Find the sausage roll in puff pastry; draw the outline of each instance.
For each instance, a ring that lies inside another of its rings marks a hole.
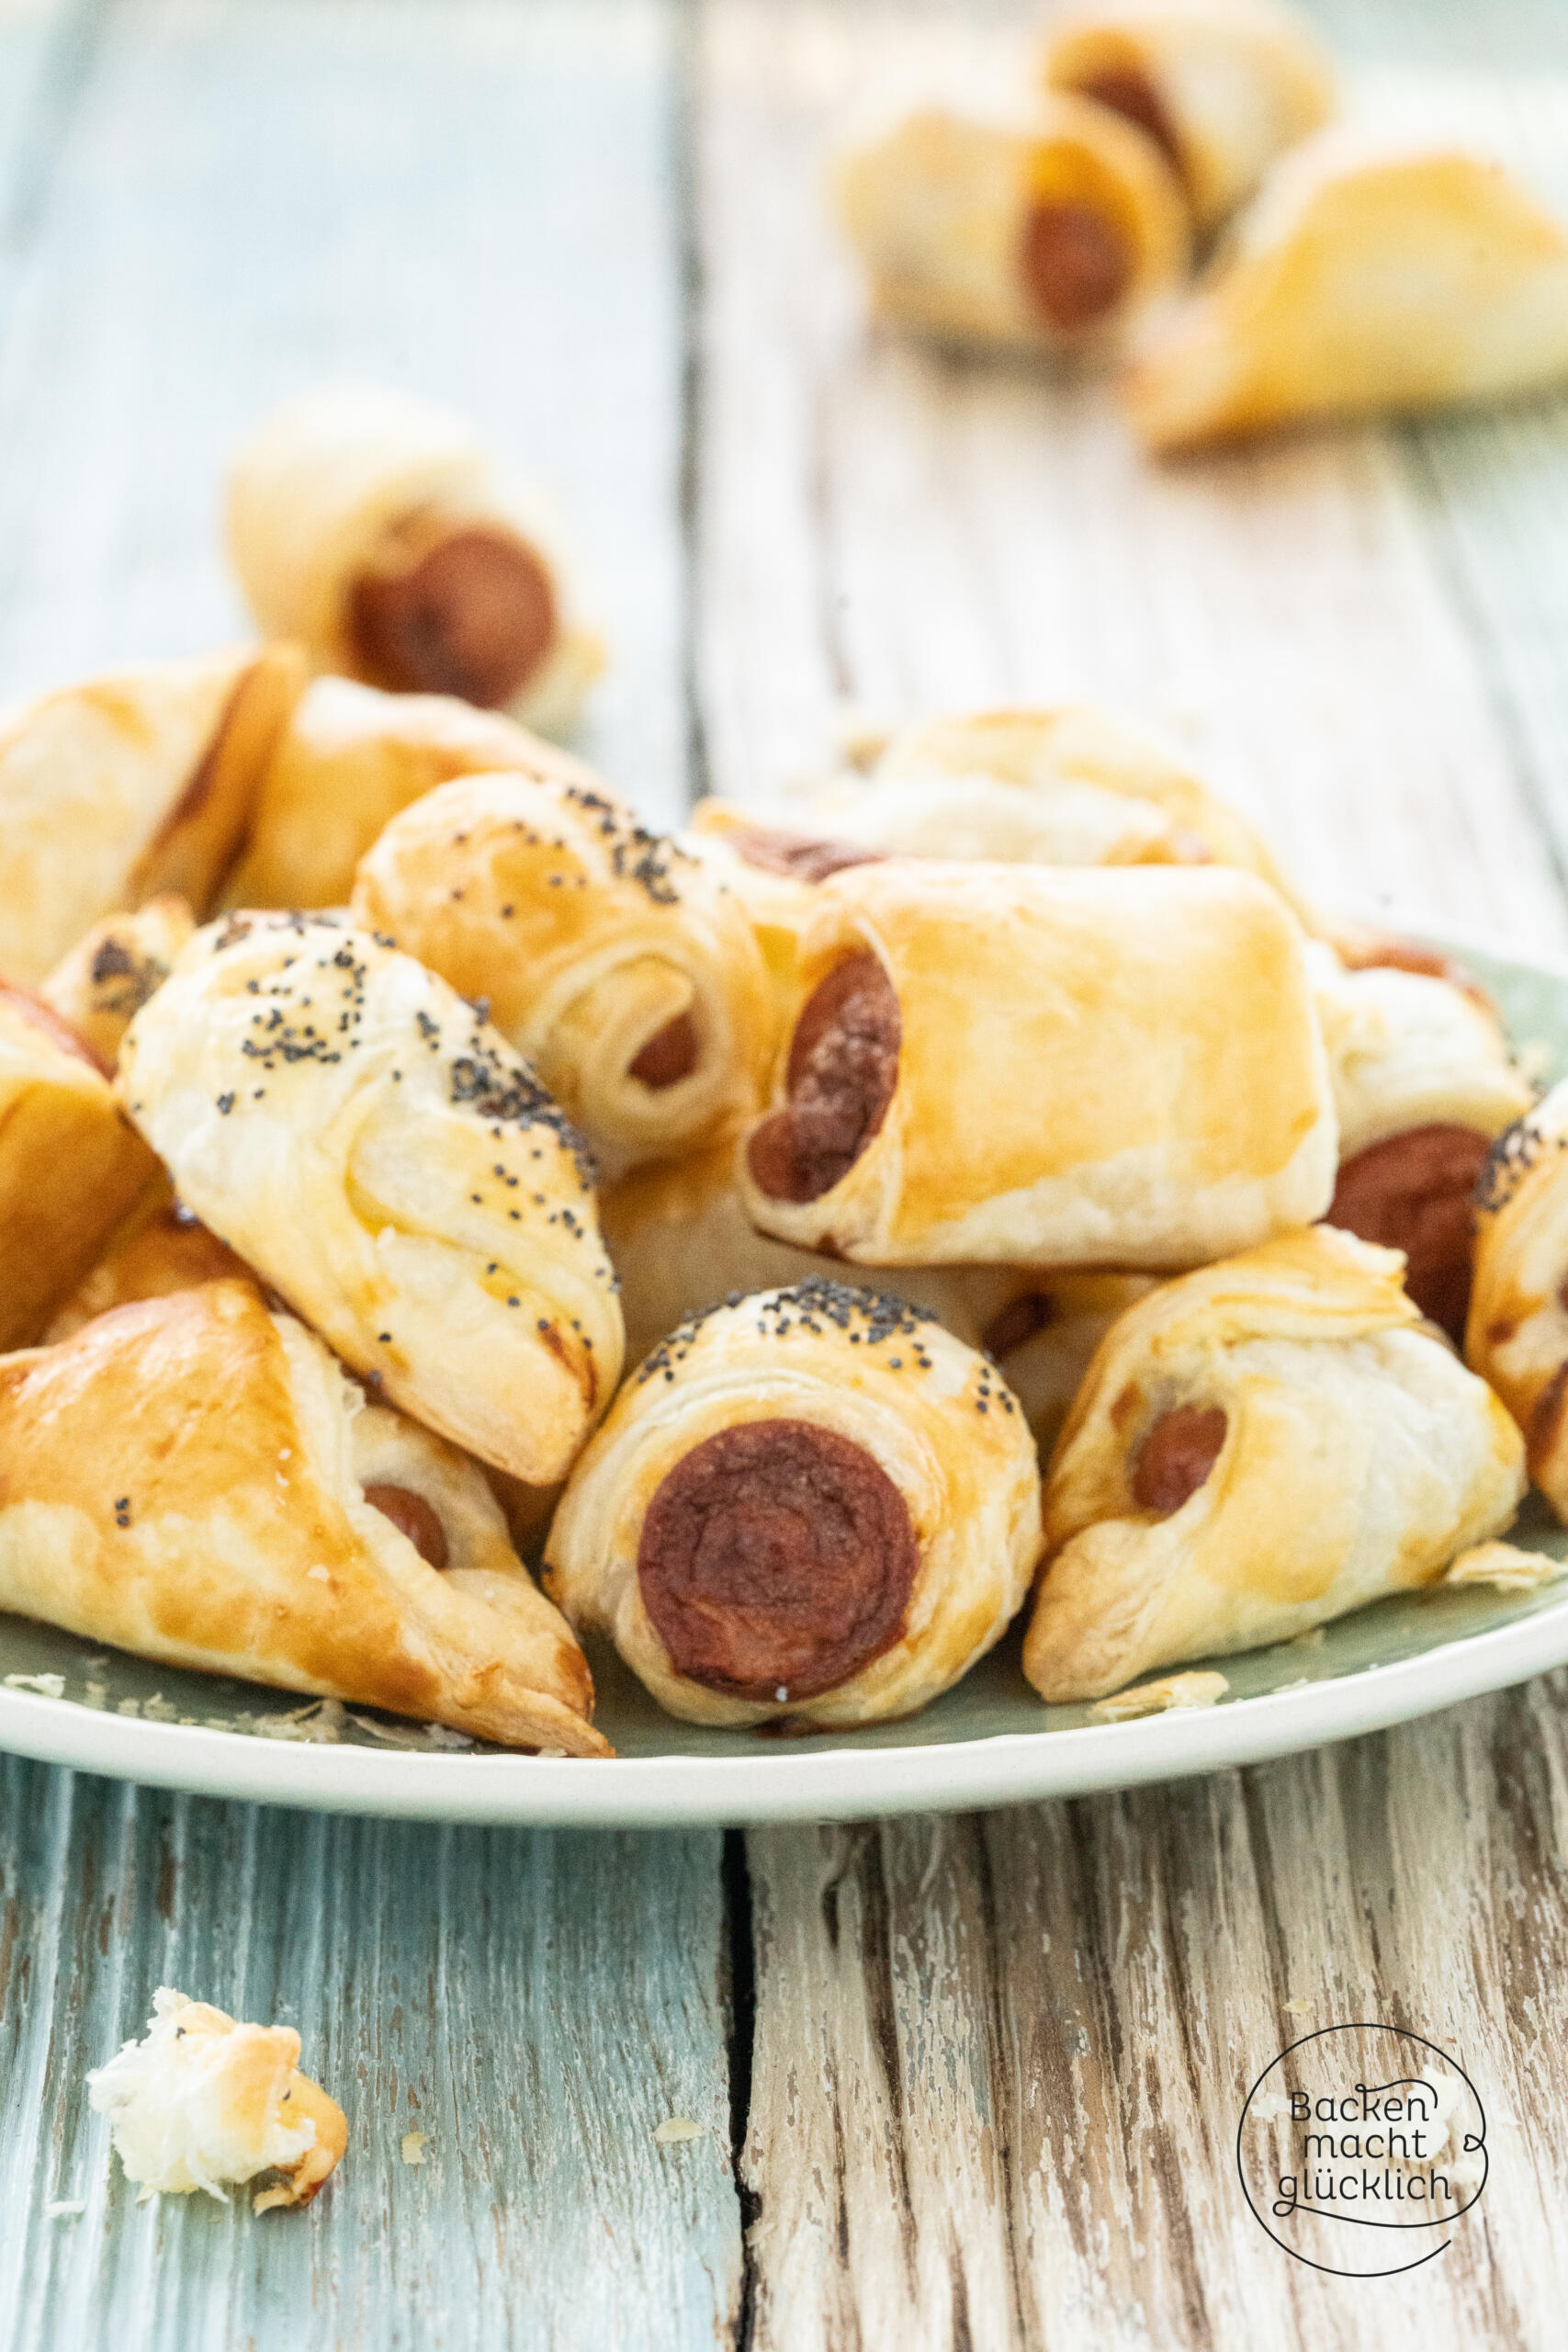
[[[196,922],[186,899],[172,893],[151,900],[136,910],[105,917],[68,953],[40,984],[39,994],[64,1021],[105,1067],[112,1070],[129,1022],[160,986],[193,933]]]
[[[641,829],[616,801],[594,788],[502,775],[453,780],[396,818],[361,864],[352,902],[357,921],[389,936],[468,997],[487,999],[492,1022],[532,1063],[611,1170],[704,1143],[757,1104],[772,1048],[773,1004],[760,949],[742,906],[677,845]]]
[[[1265,0],[1090,0],[1054,24],[1043,49],[1043,69],[1045,84],[1096,101],[1139,126],[1163,151],[1185,189],[1200,232],[1213,231],[1252,192],[1278,154],[1327,120],[1337,105],[1333,70],[1317,42],[1299,17]]]
[[[799,830],[798,816],[783,822],[712,797],[699,803],[677,841],[744,910],[762,955],[773,1002],[771,1064],[777,1044],[797,1012],[800,1000],[799,942],[816,910],[818,885],[837,871],[880,860],[884,853],[864,843]]]
[[[1025,1413],[1043,1459],[1048,1458],[1100,1343],[1116,1318],[1154,1287],[1151,1277],[1102,1272],[1077,1272],[1022,1268],[966,1269],[959,1278],[978,1321],[978,1344],[992,1357]]]
[[[1179,187],[1166,161],[1143,133],[1104,108],[1064,95],[1029,106],[971,108],[940,101],[919,107],[843,158],[836,176],[839,216],[867,270],[877,311],[895,323],[950,340],[1005,347],[1072,349],[1117,331],[1185,271],[1189,255],[1188,215]]]
[[[250,1269],[176,1199],[166,1182],[155,1182],[109,1238],[107,1245],[68,1297],[54,1311],[41,1335],[42,1344],[51,1345],[70,1337],[90,1320],[120,1306],[159,1297],[218,1279],[252,1279]]]
[[[1162,1269],[1192,1265],[1322,1216],[1332,1196],[1337,1135],[1300,928],[1280,896],[1253,876],[1223,868],[1075,869],[890,860],[829,879],[803,949],[807,999],[776,1072],[773,1109],[749,1132],[741,1159],[747,1209],[762,1231],[865,1264],[979,1263]]]
[[[198,933],[169,979],[133,1022],[122,1049],[118,1086],[132,1116],[168,1168],[183,1201],[378,1391],[486,1462],[536,1485],[560,1477],[614,1391],[623,1354],[621,1318],[599,1232],[587,1150],[525,1062],[437,977],[386,944],[320,918],[242,914]]]
[[[1568,232],[1496,163],[1449,147],[1380,149],[1337,127],[1309,139],[1281,161],[1199,288],[1152,326],[1122,386],[1134,429],[1156,452],[1239,437],[1295,421],[1406,412],[1528,393],[1568,382]]]
[[[1500,1395],[1527,1438],[1529,1473],[1562,1521],[1568,1524],[1568,1080],[1554,1087],[1533,1111],[1500,1136],[1478,1182],[1474,1272],[1466,1336],[1466,1359]]]
[[[369,1405],[319,1340],[288,1315],[270,1313],[253,1283],[221,1281],[114,1310],[60,1344],[0,1360],[0,1606],[153,1659],[376,1705],[511,1744],[606,1754],[591,1724],[592,1681],[575,1640],[513,1554],[501,1512],[478,1468],[454,1448],[389,1408]]]
[[[1329,947],[1314,942],[1310,951],[1339,1126],[1340,1169],[1327,1222],[1405,1254],[1405,1286],[1419,1308],[1460,1342],[1463,1340],[1473,1248],[1472,1191],[1494,1138],[1531,1106],[1533,1091],[1511,1060],[1501,1023],[1483,1000],[1444,978],[1397,967],[1344,968]]]
[[[629,1382],[570,1478],[547,1544],[545,1583],[574,1623],[609,1632],[624,1659],[667,1710],[689,1721],[740,1726],[784,1716],[812,1726],[845,1725],[907,1714],[951,1687],[998,1639],[1023,1600],[1040,1549],[1038,1473],[1028,1427],[995,1370],[917,1307],[872,1293],[813,1280],[729,1304],[677,1329]]]
[[[29,1343],[37,1338],[53,1307],[72,1291],[139,1195],[157,1181],[157,1163],[120,1112],[104,1068],[54,1011],[39,998],[0,983],[0,1351]]]
[[[37,984],[101,917],[168,891],[183,895],[199,913],[209,910],[243,836],[256,783],[304,680],[302,659],[290,646],[274,646],[144,665],[58,691],[0,715],[0,835],[6,846],[0,890],[0,971],[32,986]]]
[[[1119,1318],[1098,1351],[1051,1463],[1044,1501],[1047,1560],[1024,1647],[1024,1673],[1047,1702],[1097,1698],[1155,1668],[1283,1640],[1389,1593],[1434,1582],[1456,1555],[1506,1528],[1525,1490],[1522,1442],[1498,1399],[1463,1366],[1404,1293],[1397,1255],[1320,1226],[1161,1286]]]
[[[385,387],[337,384],[317,387],[287,401],[256,429],[234,459],[228,488],[228,537],[231,558],[252,609],[268,631],[302,639],[317,666],[395,691],[450,693],[548,729],[569,727],[604,661],[602,637],[585,615],[555,526],[539,495],[505,473],[460,416]]]
[[[449,695],[391,694],[342,677],[314,679],[294,709],[259,782],[243,853],[231,875],[222,897],[227,907],[337,907],[348,902],[358,861],[395,815],[438,785],[457,775],[504,770],[605,790],[586,765],[505,717]]]

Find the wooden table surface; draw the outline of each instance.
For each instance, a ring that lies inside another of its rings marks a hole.
[[[0,2346],[39,2347],[1279,2347],[1561,2346],[1567,2333],[1568,1679],[1558,1676],[1342,1748],[1126,1797],[847,1827],[602,1838],[403,1826],[178,1798],[16,1763],[0,1768]],[[214,531],[218,471],[238,429],[288,387],[333,370],[387,376],[454,400],[558,484],[599,578],[617,654],[584,746],[655,817],[671,819],[693,786],[751,794],[821,761],[845,702],[882,717],[1003,697],[1091,696],[1156,722],[1271,832],[1310,892],[1339,903],[1394,903],[1561,954],[1568,935],[1568,406],[1310,439],[1156,472],[1135,459],[1096,384],[922,355],[868,334],[818,199],[819,157],[843,107],[884,74],[1010,35],[987,10],[766,0],[0,0],[0,695],[124,658],[203,648],[240,627]],[[1441,2262],[1359,2287],[1290,2261],[1246,2211],[1233,2162],[1239,2102],[1258,2069],[1308,2026],[1360,2016],[1408,2025],[1461,2054],[1491,2119],[1489,2194]],[[129,2195],[82,2086],[168,1982],[252,2018],[289,2019],[351,2118],[347,2162],[308,2216]],[[1483,113],[1549,161],[1568,158],[1568,10],[1557,0],[1319,0],[1325,27],[1359,68]],[[703,2128],[673,2145],[654,2135],[674,2115]]]

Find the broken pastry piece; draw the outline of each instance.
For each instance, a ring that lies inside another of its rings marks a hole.
[[[197,659],[150,663],[93,679],[0,713],[0,834],[6,841],[5,876],[0,890],[0,972],[36,987],[101,918],[164,894],[180,894],[199,914],[209,910],[243,839],[256,783],[305,679],[303,659],[292,646],[246,647]]]
[[[749,1131],[741,1164],[747,1211],[764,1233],[867,1265],[992,1264],[1158,1270],[1199,1263],[1324,1214],[1333,1193],[1337,1131],[1300,928],[1279,895],[1253,876],[1222,867],[1070,869],[907,860],[856,867],[820,885],[818,910],[802,945],[806,1000],[776,1072],[773,1107]]]
[[[1098,1351],[1054,1456],[1043,1498],[1047,1557],[1024,1647],[1024,1673],[1047,1702],[1098,1698],[1157,1668],[1286,1639],[1388,1594],[1434,1583],[1456,1555],[1508,1527],[1525,1488],[1522,1442],[1505,1408],[1423,1320],[1401,1287],[1399,1256],[1320,1226],[1162,1285],[1119,1318]]]
[[[1163,152],[1185,189],[1199,233],[1212,232],[1255,188],[1277,156],[1329,119],[1336,105],[1335,77],[1328,60],[1302,17],[1266,0],[1089,0],[1054,21],[1041,59],[1044,82],[1109,107],[1145,132]]]
[[[184,899],[171,894],[153,899],[134,911],[109,915],[95,925],[40,983],[39,992],[109,1070],[115,1067],[121,1041],[131,1019],[162,983],[196,928],[190,908]]]
[[[1406,413],[1537,392],[1568,382],[1568,231],[1497,163],[1448,146],[1378,148],[1337,126],[1317,134],[1284,157],[1194,293],[1153,322],[1122,382],[1123,403],[1138,435],[1156,453],[1227,440],[1303,421]]]
[[[739,902],[675,843],[643,830],[611,795],[519,775],[490,775],[446,783],[394,820],[361,864],[352,903],[358,922],[392,938],[470,1000],[484,999],[496,1027],[531,1062],[611,1171],[708,1142],[757,1106],[766,1077],[776,1023],[758,941]]]
[[[318,916],[235,915],[197,933],[169,978],[134,1021],[122,1047],[118,1085],[131,1116],[168,1168],[181,1200],[385,1396],[493,1466],[536,1486],[561,1476],[613,1394],[622,1358],[622,1322],[597,1223],[592,1166],[581,1139],[525,1062],[438,977],[387,944]]]
[[[817,1279],[722,1306],[677,1329],[627,1385],[571,1477],[547,1544],[545,1584],[574,1623],[608,1632],[626,1663],[664,1707],[687,1721],[743,1726],[782,1718],[819,1729],[905,1716],[950,1687],[998,1640],[1023,1600],[1040,1548],[1038,1473],[1028,1425],[993,1367],[919,1309],[876,1294]]]
[[[1560,1519],[1568,1524],[1568,1081],[1563,1081],[1497,1140],[1478,1182],[1475,1262],[1465,1346],[1466,1361],[1495,1388],[1527,1437],[1529,1473]]]
[[[234,458],[228,487],[228,543],[232,562],[252,609],[266,630],[301,639],[317,667],[397,692],[452,694],[551,731],[570,727],[604,658],[601,635],[587,616],[557,528],[539,494],[510,476],[460,416],[400,391],[368,385],[328,384],[298,394],[259,424]]]
[[[86,2076],[91,2106],[110,2119],[113,2144],[141,2201],[157,2193],[186,2194],[198,2189],[226,2203],[226,2188],[276,2172],[278,2182],[254,2194],[254,2211],[310,2204],[341,2160],[347,2143],[346,2119],[333,2098],[299,2070],[300,2037],[292,2028],[242,2024],[215,2007],[160,1986],[145,2039],[126,2041],[116,2057]]]
[[[1102,107],[1059,93],[1029,106],[967,108],[946,101],[926,104],[858,146],[839,165],[836,187],[840,220],[867,270],[877,311],[898,325],[964,344],[1063,351],[1102,342],[1178,279],[1188,265],[1189,236],[1185,201],[1170,167],[1145,133]]]
[[[591,1728],[592,1685],[575,1640],[513,1553],[501,1510],[476,1464],[425,1429],[365,1396],[320,1341],[291,1316],[270,1313],[253,1283],[222,1280],[113,1310],[56,1345],[0,1359],[0,1439],[6,1472],[0,1509],[0,1606],[150,1659],[383,1708],[509,1745],[603,1755],[606,1746]]]

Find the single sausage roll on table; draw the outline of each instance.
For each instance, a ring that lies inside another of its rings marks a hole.
[[[1405,1254],[1405,1285],[1416,1304],[1458,1342],[1463,1339],[1473,1250],[1472,1191],[1494,1138],[1530,1107],[1533,1091],[1510,1059],[1502,1023],[1483,1000],[1444,978],[1393,967],[1346,970],[1331,949],[1315,942],[1310,951],[1340,1132],[1340,1169],[1327,1222]]]
[[[591,1725],[592,1685],[577,1643],[513,1554],[500,1510],[478,1468],[454,1448],[389,1408],[367,1405],[321,1343],[289,1316],[270,1314],[252,1283],[221,1281],[115,1310],[60,1344],[0,1360],[0,1606],[159,1661],[330,1695],[453,1725],[486,1739],[586,1755],[609,1752]]]
[[[867,269],[876,310],[892,322],[941,337],[988,345],[1066,350],[1106,338],[1181,276],[1188,262],[1189,228],[1181,191],[1167,162],[1144,134],[1104,108],[1057,95],[1030,106],[987,107],[937,102],[919,107],[843,158],[836,178],[840,222]]]
[[[1500,1395],[1527,1438],[1529,1473],[1562,1521],[1568,1524],[1568,1084],[1567,1080],[1555,1086],[1535,1109],[1500,1136],[1478,1183],[1475,1263],[1466,1337],[1466,1359]]]
[[[757,1104],[773,1046],[774,1013],[761,954],[742,906],[675,844],[641,829],[616,800],[597,790],[518,775],[456,779],[396,818],[361,864],[352,903],[358,922],[391,937],[468,998],[487,1000],[493,1023],[531,1060],[610,1170],[703,1144]]]
[[[303,660],[292,647],[243,648],[199,659],[149,663],[50,694],[0,715],[0,836],[6,845],[0,898],[0,973],[36,986],[103,916],[175,892],[203,914],[209,910],[242,840],[258,778],[304,681]]]
[[[584,613],[554,524],[538,494],[507,475],[460,416],[398,390],[339,383],[303,391],[267,417],[236,455],[228,484],[229,553],[253,611],[269,631],[303,640],[316,666],[395,691],[450,693],[551,730],[570,726],[604,661],[603,639]]]
[[[1384,413],[1401,413],[1535,392],[1568,382],[1568,230],[1495,162],[1445,146],[1383,149],[1334,127],[1301,144],[1278,167],[1192,296],[1152,323],[1122,384],[1124,405],[1137,434],[1156,452],[1231,439],[1296,422]]]
[[[73,1289],[137,1197],[158,1181],[156,1161],[124,1117],[102,1064],[50,1006],[28,991],[0,984],[0,1351],[29,1343],[38,1337],[52,1309]]]
[[[825,882],[803,957],[807,996],[776,1074],[774,1108],[750,1131],[741,1160],[747,1210],[765,1233],[866,1264],[987,1263],[1161,1269],[1197,1263],[1323,1215],[1332,1195],[1337,1135],[1300,928],[1279,896],[1254,876],[1223,868],[1079,870],[897,861],[855,868]]]
[[[1046,1562],[1024,1648],[1024,1673],[1047,1702],[1097,1698],[1161,1666],[1283,1640],[1387,1594],[1432,1583],[1458,1554],[1506,1528],[1524,1492],[1523,1443],[1500,1403],[1422,1320],[1401,1286],[1399,1257],[1318,1227],[1160,1286],[1117,1320],[1098,1351],[1055,1451],[1045,1489]]]
[[[603,1630],[662,1706],[690,1722],[744,1725],[786,1716],[820,1729],[908,1714],[953,1684],[998,1639],[1025,1597],[1040,1547],[1038,1478],[1032,1442],[1021,1413],[989,1363],[906,1303],[816,1280],[740,1300],[679,1328],[630,1380],[571,1477],[547,1544],[545,1583],[575,1624]]]
[[[505,770],[604,791],[590,768],[497,711],[482,710],[452,695],[391,694],[344,678],[326,675],[311,682],[278,738],[257,788],[243,852],[222,895],[228,907],[337,907],[348,902],[358,862],[393,817],[435,786],[457,775]]]
[[[494,1466],[536,1485],[561,1476],[612,1394],[622,1364],[622,1323],[597,1224],[592,1168],[581,1142],[525,1063],[437,977],[384,943],[317,917],[236,916],[199,933],[164,987],[136,1018],[122,1047],[118,1086],[131,1115],[165,1163],[186,1204],[287,1300],[375,1389]]]
[[[1303,19],[1266,0],[1090,0],[1054,24],[1043,47],[1043,68],[1045,84],[1099,102],[1138,126],[1159,146],[1181,181],[1200,232],[1211,232],[1253,191],[1276,156],[1330,118],[1336,104],[1334,71]]]
[[[196,923],[186,899],[172,894],[154,899],[134,911],[107,916],[95,925],[40,983],[39,993],[106,1068],[113,1069],[129,1022],[163,982],[191,936]]]

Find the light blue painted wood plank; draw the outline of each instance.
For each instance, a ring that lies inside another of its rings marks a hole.
[[[247,2344],[273,2352],[326,2346],[487,2352],[511,2346],[698,2351],[728,2339],[739,2289],[739,2219],[730,2169],[719,1838],[573,1837],[414,1828],[166,1796],[10,1761],[0,1767],[0,2344],[8,2352],[198,2352]],[[142,2028],[155,1986],[164,1982],[248,2018],[296,2025],[306,2065],[344,2105],[351,2142],[341,2170],[312,2210],[262,2217],[197,2196],[136,2205],[85,2095],[84,2074]],[[703,2122],[705,2137],[666,2148],[652,2135],[671,2114]],[[44,2219],[47,2201],[85,2197],[81,2219]],[[430,2135],[421,2166],[401,2161],[406,2131]]]

